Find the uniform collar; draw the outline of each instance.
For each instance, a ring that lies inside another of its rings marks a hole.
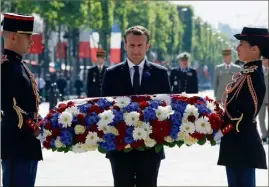
[[[6,49],[4,49],[3,54],[5,54],[10,57],[14,57],[19,60],[21,61],[22,60],[22,56],[13,51]]]
[[[256,61],[252,61],[244,64],[243,68],[245,69],[250,67],[253,66],[262,66],[262,61],[260,60],[254,60]]]

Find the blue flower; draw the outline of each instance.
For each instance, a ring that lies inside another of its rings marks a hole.
[[[125,137],[124,138],[124,143],[128,144],[132,144],[130,143],[134,142],[134,140],[132,136],[127,136]]]
[[[99,121],[100,117],[94,112],[92,112],[91,115],[86,115],[85,119],[86,127],[88,128],[90,125],[95,124]]]
[[[151,75],[149,71],[148,70],[143,73],[144,78],[147,78],[151,76],[149,75]]]
[[[61,128],[62,126],[63,125],[58,123],[58,119],[59,113],[54,113],[52,116],[51,120],[50,118],[51,125],[52,127],[57,128]]]
[[[204,113],[208,114],[211,113],[210,109],[208,109],[205,105],[195,104],[195,107],[198,108],[198,112],[199,114]]]
[[[55,139],[51,139],[50,143],[50,147],[53,148],[55,147]]]
[[[173,125],[175,125],[180,126],[182,118],[182,114],[180,112],[176,111],[175,112],[172,116],[171,114],[170,120],[171,119]]]
[[[98,106],[99,107],[103,110],[105,109],[103,108],[109,107],[113,104],[107,100],[103,98],[100,98],[96,103]]]
[[[126,129],[126,133],[129,135],[132,135],[134,128],[132,125],[131,127],[127,127]]]
[[[115,150],[116,146],[114,142],[112,141],[110,142],[98,142],[99,146],[106,151],[110,151]]]
[[[72,123],[78,123],[78,121],[77,116],[73,116]]]
[[[148,107],[144,109],[143,113],[144,117],[144,121],[148,122],[155,119],[156,115],[155,111],[152,107]]]
[[[134,111],[138,111],[139,107],[137,103],[131,102],[133,103],[129,103],[126,107],[121,108],[124,110],[122,111],[130,112]]]
[[[175,125],[172,125],[171,132],[178,133],[179,131],[179,127]]]
[[[109,142],[113,141],[115,139],[115,135],[111,133],[106,133],[108,134],[104,134],[102,137],[102,138],[104,141]]]
[[[81,114],[82,113],[87,113],[88,112],[88,108],[92,106],[91,104],[87,103],[88,104],[79,105],[78,108]]]
[[[63,144],[69,146],[67,145],[72,145],[72,138],[73,140],[72,133],[73,135],[72,130],[73,132],[72,128],[68,128],[70,129],[65,129],[60,132],[60,140]]]
[[[123,120],[123,113],[121,111],[113,110],[113,113],[115,116],[113,120],[115,124],[116,124]]]
[[[173,139],[177,139],[177,136],[178,132],[170,132],[169,136],[173,138]]]
[[[179,101],[175,101],[172,97],[172,101],[171,106],[173,110],[183,113],[185,111],[187,104],[187,103]]]
[[[157,109],[158,107],[159,105],[160,107],[161,101],[159,100],[153,100],[149,102],[150,107]]]

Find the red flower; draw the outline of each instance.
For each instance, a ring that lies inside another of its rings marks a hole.
[[[149,104],[147,101],[143,101],[138,103],[139,104],[139,108],[142,110],[143,110],[150,105]]]
[[[144,119],[144,115],[142,111],[140,111],[139,114],[140,114],[139,117],[140,121],[143,121]]]
[[[49,114],[47,114],[46,118],[50,119],[55,112],[56,114],[56,110],[52,109],[53,110],[50,110]]]
[[[46,149],[49,149],[50,147],[50,142],[46,141],[45,142],[44,140],[43,145]]]
[[[124,138],[126,133],[126,126],[125,122],[122,121],[120,122],[116,125],[115,124],[115,128],[118,130],[119,134],[118,137],[120,138]]]
[[[70,101],[67,103],[67,107],[70,107],[75,106],[74,102]]]
[[[151,138],[156,140],[157,143],[163,143],[164,141],[164,137],[168,136],[170,131],[171,127],[170,121],[168,120],[163,121],[153,120],[152,123],[152,134],[150,136]]]
[[[200,133],[195,132],[195,133],[190,134],[190,136],[199,140],[203,138],[205,135]]]
[[[127,145],[124,141],[124,137],[118,136],[116,136],[114,140],[115,146],[116,144],[116,149],[120,151],[120,150],[124,150],[126,145]]]
[[[193,123],[195,122],[196,118],[194,115],[189,115],[187,119],[189,119],[187,120]]]
[[[92,105],[92,106],[88,108],[88,114],[93,113],[91,112],[95,112],[97,115],[101,113],[103,111],[96,105]]]
[[[67,107],[66,107],[65,103],[64,105],[58,107],[57,112],[61,113],[65,111]],[[60,105],[61,105],[61,104],[60,103]]]
[[[214,102],[214,100],[209,98],[207,95],[205,98],[205,100],[210,102]]]
[[[131,101],[134,102],[139,102],[137,103],[146,101],[150,100],[150,96],[145,95],[143,96],[131,96]]]
[[[199,99],[199,97],[195,96],[188,98],[187,101],[188,104],[192,104],[192,105],[196,104]]]
[[[165,107],[166,105],[166,104],[163,100],[161,103],[161,106]]]
[[[86,131],[82,134],[75,135],[76,142],[79,143],[84,143],[88,134],[88,131]]]
[[[222,124],[223,124],[223,122],[219,115],[215,114],[216,113],[211,113],[209,116],[209,121],[211,125],[211,128],[215,131],[219,130],[220,129]]]
[[[52,128],[52,136],[55,137],[59,136],[60,134],[60,129],[58,128]]]
[[[144,140],[139,140],[135,141],[130,144],[131,148],[133,148],[134,149],[144,145]]]
[[[52,136],[47,136],[45,141],[50,142],[52,140]]]
[[[120,107],[114,105],[113,108],[114,109],[118,111],[120,110]]]
[[[77,116],[77,118],[79,122],[81,125],[85,125],[85,118],[83,114],[79,113]]]
[[[206,139],[209,141],[213,140],[213,135],[212,134],[210,135],[206,135]]]
[[[48,120],[44,126],[45,129],[51,129],[51,124]]]

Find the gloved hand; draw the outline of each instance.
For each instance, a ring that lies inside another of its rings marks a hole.
[[[222,131],[220,130],[215,134],[214,139],[215,141],[219,141],[223,136]]]

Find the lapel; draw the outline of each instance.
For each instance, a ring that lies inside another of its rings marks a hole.
[[[122,72],[120,78],[122,79],[118,81],[120,82],[124,83],[122,84],[122,88],[127,89],[125,90],[128,94],[132,94],[133,93],[133,89],[131,81],[129,67],[127,61],[126,59],[125,62],[124,61],[121,67],[121,71],[119,72]]]
[[[149,61],[145,60],[145,62],[143,70],[141,83],[140,87],[140,91],[141,93],[145,93],[147,89],[148,88],[152,86],[152,84],[150,84],[150,80],[152,79],[152,69],[151,65]]]

